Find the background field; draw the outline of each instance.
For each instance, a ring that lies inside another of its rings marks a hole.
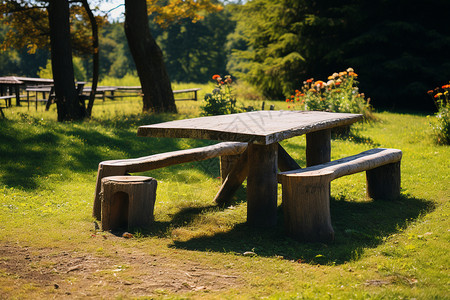
[[[448,248],[450,236],[449,216],[450,180],[449,163],[450,147],[434,145],[427,115],[384,112],[376,113],[377,122],[356,124],[349,137],[332,139],[332,160],[377,147],[400,148],[404,154],[402,162],[402,197],[394,202],[377,202],[366,198],[364,173],[333,180],[331,206],[332,222],[336,232],[336,241],[330,245],[301,243],[284,236],[280,209],[278,227],[270,230],[250,229],[246,224],[245,183],[229,208],[219,208],[211,201],[220,185],[218,159],[175,166],[146,173],[158,180],[158,187],[154,226],[134,232],[132,239],[96,230],[91,216],[97,166],[103,160],[135,157],[210,144],[211,141],[136,137],[137,126],[175,119],[198,116],[200,102],[177,102],[180,114],[140,115],[142,104],[136,100],[98,102],[94,108],[93,119],[80,123],[56,123],[56,112],[13,107],[5,111],[8,119],[0,121],[0,298],[88,297],[99,298],[159,297],[164,298],[256,298],[267,297],[271,299],[336,298],[443,299],[449,296]],[[297,137],[284,142],[283,147],[304,167],[305,137]],[[243,105],[262,106],[260,101],[246,101]],[[276,105],[276,109],[286,109],[282,102],[265,102]],[[243,255],[250,250],[254,255]]]

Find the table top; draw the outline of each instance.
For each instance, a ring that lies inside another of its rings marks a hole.
[[[204,117],[172,121],[168,122],[150,125],[139,126],[137,135],[144,137],[160,137],[206,139],[225,141],[251,142],[266,145],[282,141],[282,140],[316,131],[340,126],[349,125],[362,119],[363,116],[359,114],[339,113],[324,112],[318,111],[255,111],[244,113]]]

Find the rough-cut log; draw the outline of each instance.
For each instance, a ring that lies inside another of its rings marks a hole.
[[[331,224],[330,208],[329,203],[330,184],[329,176],[331,172],[323,172],[323,173],[307,176],[296,177],[288,176],[283,177],[282,188],[282,194],[284,223],[287,234],[300,241],[327,242],[334,240],[334,231]]]
[[[279,176],[298,176],[302,174],[301,176],[310,176],[324,172],[331,171],[330,181],[340,177],[356,173],[373,169],[385,165],[398,162],[401,160],[402,155],[402,151],[397,149],[376,148],[351,156],[319,165],[317,165],[301,169],[283,172],[280,173]]]
[[[330,241],[334,238],[329,209],[329,190],[330,182],[337,178],[363,171],[367,171],[368,195],[374,198],[389,199],[394,199],[400,195],[400,163],[402,155],[401,149],[383,149],[379,148],[366,151],[359,154],[334,161],[301,169],[279,173],[278,178],[282,185],[284,217],[286,231],[296,239],[308,241]]]
[[[102,227],[103,230],[115,230],[122,229],[127,230],[138,227],[147,227],[153,220],[153,214],[156,195],[157,182],[153,178],[142,176],[110,176],[102,179],[102,199],[101,203]]]
[[[279,143],[278,145],[278,169],[283,172],[286,171],[294,170],[302,168],[297,164],[297,163],[285,150]]]
[[[231,170],[228,174],[219,191],[216,195],[214,199],[215,202],[220,205],[224,205],[230,202],[234,194],[237,190],[242,184],[245,179],[247,178],[249,170],[248,161],[248,150],[241,154],[239,158],[235,163]]]
[[[224,183],[228,175],[231,171],[234,166],[239,159],[241,155],[239,153],[238,155],[234,155],[220,156],[220,175],[222,179],[222,183]]]
[[[166,153],[157,154],[140,158],[119,160],[104,161],[99,164],[97,177],[96,188],[93,210],[93,216],[100,221],[101,216],[100,209],[100,203],[99,196],[102,177],[117,175],[123,175],[130,173],[142,172],[188,162],[204,160],[220,156],[233,155],[237,155],[243,152],[247,147],[247,143],[229,142],[225,142],[214,145],[191,149],[175,151]]]
[[[352,124],[362,119],[362,115],[358,114],[335,113],[312,111],[255,111],[251,112],[216,116],[210,116],[191,119],[186,119],[173,121],[150,125],[140,126],[138,130],[138,136],[184,138],[192,138],[228,141],[251,142],[257,144],[262,144],[266,145],[279,142],[292,137],[341,126]]]
[[[324,163],[330,161],[331,155],[331,130],[329,129],[313,132],[306,134],[306,157],[307,167]]]
[[[270,227],[276,225],[277,195],[277,174],[278,168],[277,163],[278,153],[278,147],[277,143],[266,145],[250,144],[248,149],[249,171],[247,182],[247,222],[251,225],[259,227]]]
[[[383,199],[390,200],[394,199],[398,197],[400,193],[401,183],[401,174],[400,161],[388,164],[367,171],[366,174],[367,190],[367,194],[370,198],[377,199]]]

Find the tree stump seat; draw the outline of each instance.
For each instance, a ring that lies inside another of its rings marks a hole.
[[[290,236],[301,241],[315,241],[328,242],[334,240],[334,232],[331,223],[329,200],[330,194],[330,182],[340,177],[366,171],[367,195],[374,199],[381,199],[392,200],[400,196],[400,163],[403,151],[395,149],[376,148],[345,158],[301,169],[278,173],[278,180],[282,185],[282,195],[285,229]]]
[[[141,176],[110,176],[102,179],[101,184],[101,218],[102,230],[117,230],[122,229],[126,230],[137,227],[147,227],[153,220],[153,214],[156,195],[157,181],[151,177]]]

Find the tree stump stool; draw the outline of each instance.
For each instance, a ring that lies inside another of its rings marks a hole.
[[[153,214],[156,195],[157,181],[151,177],[139,176],[110,176],[102,179],[101,184],[101,218],[102,230],[107,230],[130,229],[136,227],[144,227],[149,225],[153,220]]]

